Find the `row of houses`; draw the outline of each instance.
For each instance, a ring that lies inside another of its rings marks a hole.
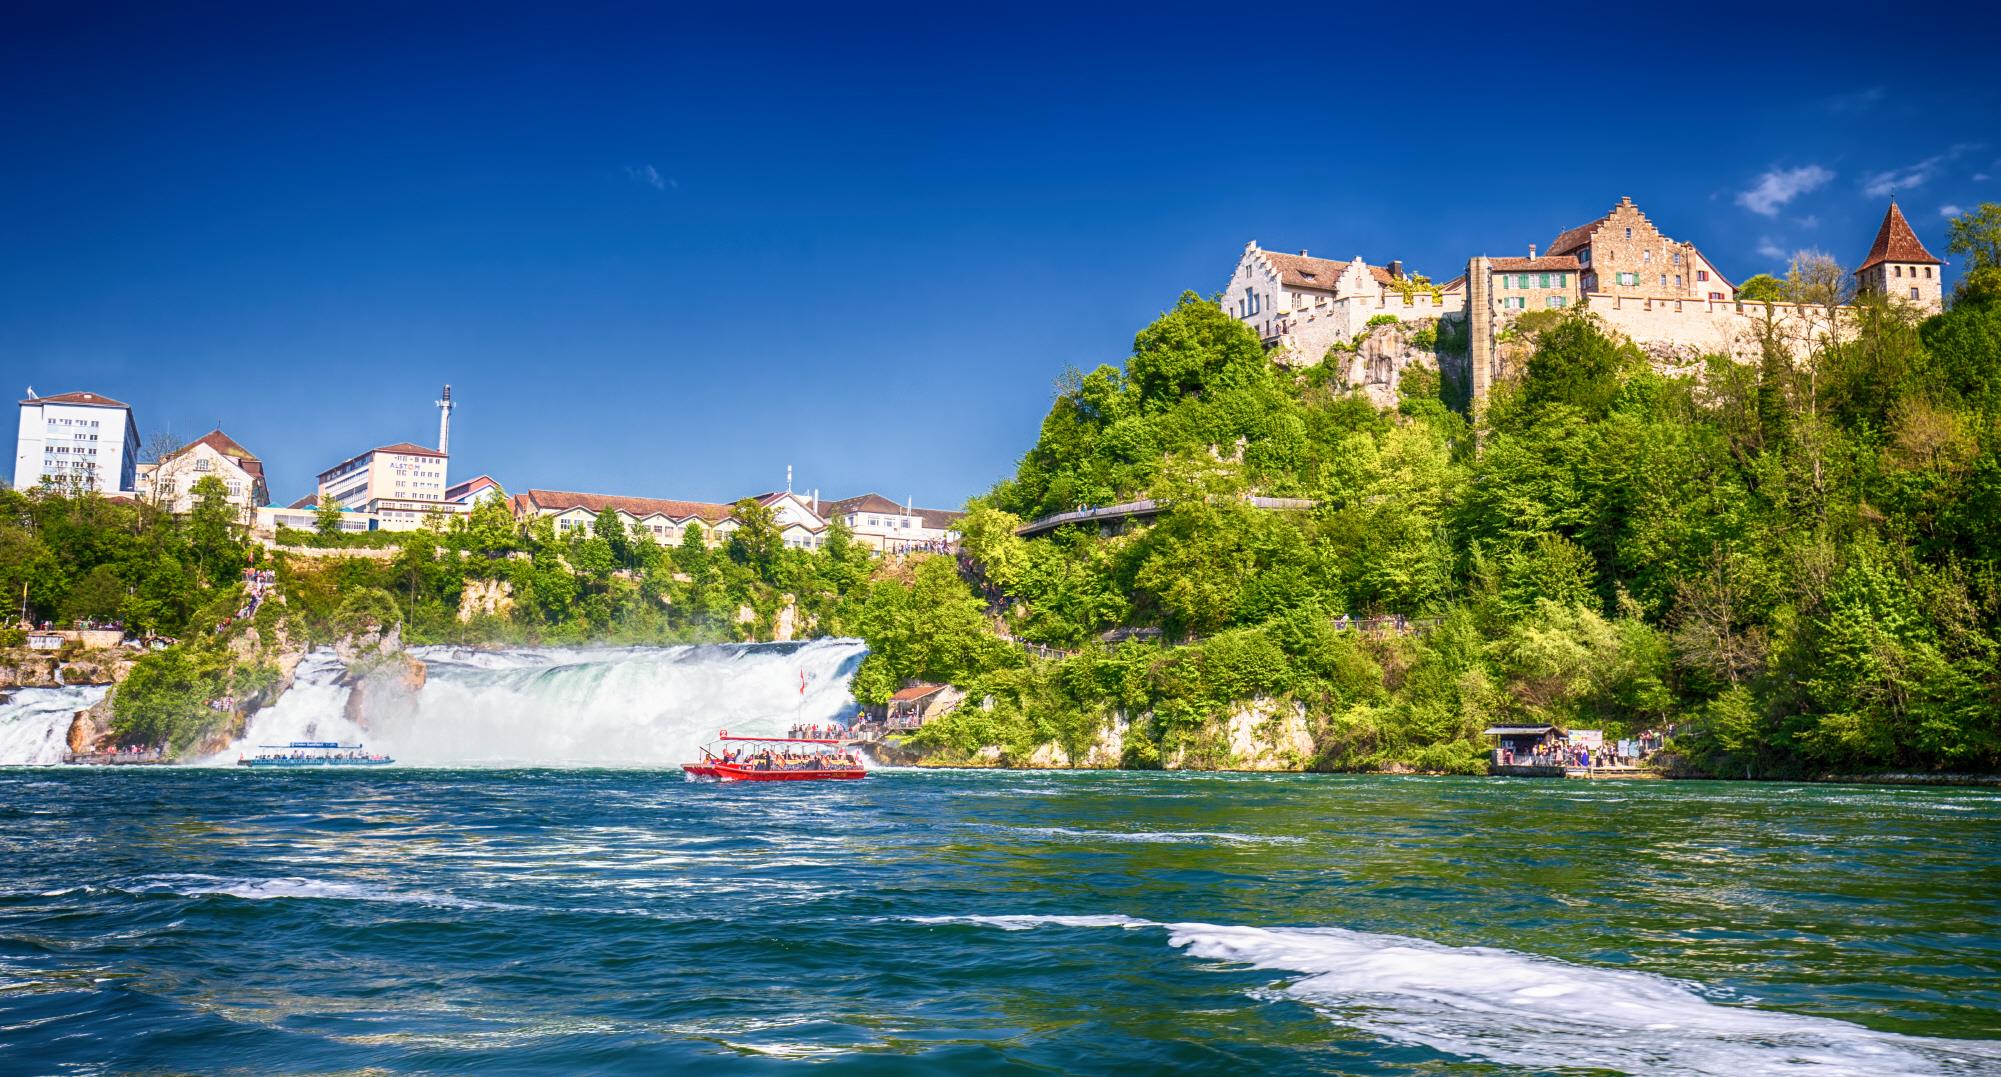
[[[22,399],[14,481],[19,488],[53,482],[141,500],[181,514],[192,511],[197,483],[210,476],[221,482],[243,525],[268,538],[282,527],[316,530],[322,504],[334,504],[341,532],[413,530],[435,518],[469,513],[480,499],[499,495],[500,485],[487,474],[454,483],[450,478],[449,433],[453,398],[447,385],[441,399],[438,447],[402,441],[365,450],[319,472],[312,492],[284,506],[273,506],[262,460],[219,428],[177,448],[154,452],[157,459],[138,463],[139,431],[129,404],[87,391]],[[846,526],[862,546],[885,553],[948,548],[956,544],[958,511],[899,504],[875,492],[824,502],[817,493],[794,493],[789,487],[749,498],[771,511],[789,548],[819,549],[836,519]],[[709,544],[721,544],[740,525],[735,504],[532,489],[509,499],[515,518],[551,517],[559,534],[593,531],[599,514],[609,508],[632,531],[664,545],[678,545],[695,525]]]
[[[916,507],[908,501],[901,505],[875,492],[824,502],[817,493],[787,491],[759,493],[748,498],[769,510],[787,548],[810,549],[822,548],[833,524],[838,520],[861,546],[886,554],[951,549],[957,545],[960,511]],[[706,544],[719,545],[742,525],[733,504],[532,489],[513,495],[511,505],[516,518],[550,517],[558,534],[593,532],[600,514],[610,509],[629,531],[670,547],[682,544],[695,527]]]

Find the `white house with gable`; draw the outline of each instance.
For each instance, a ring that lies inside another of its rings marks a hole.
[[[1253,328],[1267,348],[1279,352],[1280,360],[1296,367],[1319,364],[1333,344],[1351,342],[1376,316],[1387,315],[1402,321],[1433,318],[1465,309],[1464,277],[1440,284],[1406,273],[1400,260],[1384,266],[1368,264],[1359,256],[1347,262],[1311,257],[1304,249],[1295,255],[1266,250],[1248,242],[1220,300],[1226,312]]]

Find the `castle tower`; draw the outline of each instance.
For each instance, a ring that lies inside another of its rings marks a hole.
[[[1942,263],[1924,247],[1893,198],[1869,253],[1855,273],[1859,289],[1877,292],[1911,304],[1928,314],[1942,311]]]
[[[450,384],[443,386],[442,398],[434,402],[440,411],[440,429],[438,443],[438,453],[449,456],[448,444],[450,415],[455,406]]]

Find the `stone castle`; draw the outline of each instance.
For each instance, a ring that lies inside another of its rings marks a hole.
[[[1512,321],[1529,311],[1586,307],[1609,328],[1631,339],[1665,368],[1687,367],[1708,354],[1754,361],[1766,336],[1806,342],[1838,331],[1849,307],[1739,300],[1736,285],[1692,244],[1669,238],[1627,197],[1604,216],[1561,233],[1540,254],[1532,244],[1524,257],[1473,257],[1460,277],[1440,284],[1406,271],[1400,261],[1375,266],[1358,257],[1347,262],[1269,251],[1249,242],[1220,300],[1228,312],[1253,328],[1279,361],[1298,367],[1345,360],[1349,382],[1393,400],[1398,375],[1413,358],[1411,349],[1376,342],[1368,330],[1385,322],[1428,323],[1466,336],[1472,398],[1483,400],[1504,363],[1502,346]],[[1943,308],[1941,262],[1926,249],[1893,199],[1863,264],[1853,272],[1858,286],[1934,314]]]

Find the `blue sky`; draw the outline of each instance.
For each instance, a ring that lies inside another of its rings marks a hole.
[[[12,12],[0,49],[0,375],[12,391],[89,389],[133,402],[143,435],[224,428],[264,458],[281,501],[307,491],[314,471],[380,442],[435,439],[437,387],[455,385],[454,478],[488,471],[507,485],[719,500],[778,486],[792,463],[799,487],[955,504],[987,487],[1031,444],[1062,370],[1122,360],[1134,333],[1185,289],[1216,292],[1246,241],[1454,276],[1469,255],[1519,253],[1631,196],[1672,236],[1695,242],[1734,279],[1778,268],[1802,246],[1859,262],[1893,188],[1921,236],[1943,257],[1945,213],[2001,197],[2001,96],[1979,65],[2001,44],[2001,19],[1927,4],[1916,27],[1889,20],[1890,8],[1687,16],[1622,6],[1453,10],[1404,6],[1003,10],[758,8],[748,17],[574,4],[543,8],[358,4],[169,10],[51,5]]]

